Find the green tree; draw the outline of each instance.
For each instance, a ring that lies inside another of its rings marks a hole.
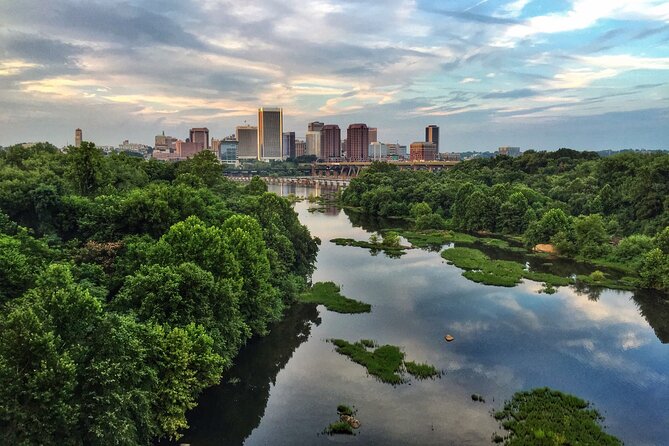
[[[527,228],[529,222],[526,219],[527,213],[529,206],[528,202],[524,195],[520,192],[517,192],[510,195],[507,201],[503,202],[500,208],[500,213],[498,219],[497,226],[504,232],[512,234],[523,234]]]
[[[607,233],[603,218],[598,214],[591,214],[593,215],[580,216],[575,219],[573,224],[576,243],[581,254],[588,258],[596,258],[604,256],[610,249],[609,241],[611,240]]]
[[[80,147],[69,146],[67,154],[68,168],[68,176],[78,192],[83,195],[91,195],[97,190],[101,183],[102,175],[102,152],[96,148],[93,142],[82,141]]]
[[[400,237],[398,233],[394,231],[388,231],[383,234],[383,245],[391,247],[399,247],[400,245]]]
[[[411,208],[411,216],[415,219],[419,218],[419,217],[424,215],[428,215],[432,213],[432,209],[431,209],[429,204],[424,202],[414,204]]]
[[[194,155],[193,158],[178,163],[177,170],[178,175],[187,173],[193,175],[201,180],[203,184],[210,188],[222,180],[223,167],[212,150],[205,150]]]
[[[640,281],[640,285],[645,288],[663,290],[669,290],[669,255],[664,254],[659,248],[655,248],[644,255],[641,261],[639,271]]]
[[[268,191],[267,184],[258,176],[254,176],[251,180],[245,187],[245,193],[253,195],[261,195]]]
[[[572,225],[570,220],[563,210],[554,208],[549,210],[537,221],[530,225],[525,235],[526,240],[529,245],[533,246],[537,244],[550,242],[551,238],[560,232],[567,233],[571,231]]]

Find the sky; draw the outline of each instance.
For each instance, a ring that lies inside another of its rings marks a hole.
[[[317,120],[341,126],[343,139],[347,125],[361,121],[379,129],[379,141],[407,144],[423,139],[426,124],[440,125],[440,151],[494,150],[499,146],[519,146],[523,149],[669,149],[669,1],[645,0],[290,0],[131,0],[127,1],[37,0],[0,0],[0,145],[31,141],[49,141],[59,146],[74,142],[74,129],[81,126],[85,139],[100,145],[116,145],[125,139],[151,145],[160,132],[185,140],[190,127],[208,126],[211,136],[221,138],[233,133],[236,125],[257,123],[257,107],[281,106],[284,110],[284,130],[304,136],[308,122]]]

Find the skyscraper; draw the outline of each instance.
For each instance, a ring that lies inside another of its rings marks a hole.
[[[262,160],[281,160],[283,153],[282,147],[283,139],[283,113],[281,108],[258,108],[258,157]]]
[[[367,125],[362,123],[348,125],[347,134],[346,145],[347,159],[351,161],[368,161],[369,134]]]
[[[75,131],[75,141],[74,145],[75,147],[79,147],[81,146],[82,138],[82,130],[79,128],[78,127]]]
[[[283,132],[283,158],[295,158],[295,132]]]
[[[437,147],[435,143],[431,142],[415,142],[410,145],[410,161],[433,161],[437,159]]]
[[[237,157],[238,143],[237,139],[235,135],[232,135],[225,138],[221,141],[220,148],[220,158],[223,163],[233,165],[237,163]]]
[[[324,125],[321,131],[321,152],[322,158],[328,161],[338,160],[341,156],[341,131],[338,125]]]
[[[436,145],[437,153],[439,152],[439,127],[436,125],[430,125],[425,128],[425,141],[434,143]]]
[[[238,142],[237,151],[237,155],[238,159],[258,159],[258,128],[254,126],[238,126],[236,129],[236,137]]]
[[[368,145],[378,141],[378,133],[377,135],[378,129],[376,128],[369,128],[368,131],[368,137],[369,141]]]
[[[325,124],[323,122],[315,121],[308,124],[308,131],[321,131],[323,128]]]
[[[322,159],[321,138],[322,134],[320,130],[317,131],[307,131],[305,139],[306,139],[306,155],[313,155],[317,157],[317,159]]]
[[[205,127],[201,128],[190,128],[190,142],[194,143],[201,146],[202,150],[209,150],[209,132],[208,128]]]
[[[296,157],[304,156],[306,153],[306,141],[302,140],[296,140],[295,145],[295,152]]]

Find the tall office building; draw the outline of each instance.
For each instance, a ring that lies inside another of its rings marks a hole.
[[[380,161],[388,159],[388,147],[386,144],[378,142],[373,142],[369,145],[368,154],[370,161]]]
[[[329,161],[339,160],[341,156],[341,131],[338,125],[325,125],[321,131],[321,155],[324,160]]]
[[[287,158],[295,158],[295,132],[283,132],[283,155],[284,159]]]
[[[258,158],[262,160],[281,160],[283,153],[282,147],[283,139],[283,113],[281,108],[258,108]]]
[[[425,128],[425,141],[428,142],[434,143],[436,145],[437,153],[439,152],[439,127],[436,125],[430,125]]]
[[[371,144],[375,142],[378,142],[378,129],[376,128],[369,128],[368,131],[368,135],[369,143],[367,144]]]
[[[296,157],[300,157],[306,155],[306,141],[304,140],[296,140],[295,145],[295,155]]]
[[[323,122],[315,121],[308,124],[308,131],[321,131],[323,128],[325,124]]]
[[[211,141],[210,150],[216,154],[217,158],[220,156],[220,152],[221,140],[216,138],[211,137]]]
[[[235,135],[231,135],[223,139],[220,144],[220,157],[221,161],[225,164],[234,165],[237,163],[238,142]]]
[[[79,147],[81,146],[82,138],[82,131],[80,128],[76,128],[78,129],[75,129],[75,141],[74,145],[75,147]]]
[[[415,142],[410,145],[410,161],[433,161],[437,159],[437,147],[435,143],[431,142]]]
[[[210,146],[209,145],[209,132],[208,128],[205,127],[201,128],[190,128],[190,142],[194,143],[198,145],[204,150],[209,150]]]
[[[321,143],[321,139],[322,133],[319,129],[318,131],[307,131],[305,139],[306,139],[306,155],[312,155],[317,157],[317,159],[322,159]]]
[[[236,126],[236,138],[238,142],[237,151],[237,155],[238,159],[258,159],[258,128],[254,126]]]
[[[351,161],[368,161],[369,134],[367,125],[362,123],[350,124],[347,130],[346,149],[347,154],[346,155],[347,159]]]

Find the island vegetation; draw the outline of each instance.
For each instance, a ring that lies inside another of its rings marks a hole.
[[[388,345],[378,346],[374,340],[363,340],[353,343],[340,339],[330,339],[335,346],[335,350],[339,353],[349,357],[353,361],[365,367],[368,373],[385,383],[396,385],[407,381],[403,375],[405,371],[419,379],[431,378],[441,376],[441,372],[439,372],[431,365],[405,361],[405,355],[398,346]]]
[[[591,404],[577,397],[547,388],[540,388],[535,390],[516,392],[510,401],[506,402],[503,409],[494,413],[494,417],[499,421],[501,426],[509,434],[504,437],[498,434],[493,436],[493,441],[510,446],[535,446],[580,445],[615,446],[623,445],[621,441],[603,431],[601,424],[603,418],[598,411],[592,408]]]
[[[401,170],[390,163],[375,163],[350,183],[341,196],[342,205],[363,213],[380,217],[403,217],[412,223],[411,233],[403,234],[413,243],[426,245],[451,241],[447,238],[454,232],[470,234],[500,234],[504,237],[520,240],[529,249],[541,244],[549,245],[556,254],[592,263],[600,268],[615,268],[634,278],[634,287],[667,291],[669,287],[669,153],[623,153],[603,158],[595,153],[561,149],[553,152],[528,151],[516,158],[501,156],[489,159],[477,159],[461,162],[451,170],[436,172]]]
[[[49,144],[10,147],[0,151],[0,436],[1,444],[86,445],[148,444],[159,438],[177,438],[187,426],[185,412],[193,407],[200,391],[218,382],[243,344],[252,336],[262,336],[305,289],[314,267],[318,242],[298,220],[289,201],[267,192],[267,185],[256,178],[244,187],[226,180],[212,152],[206,151],[180,163],[164,163],[117,155],[104,156],[91,142],[62,152]]]
[[[323,305],[329,310],[335,312],[348,314],[361,313],[367,313],[371,311],[371,305],[341,295],[339,286],[332,282],[319,282],[312,285],[308,291],[304,292],[299,295],[299,301],[305,303],[311,303]]]

